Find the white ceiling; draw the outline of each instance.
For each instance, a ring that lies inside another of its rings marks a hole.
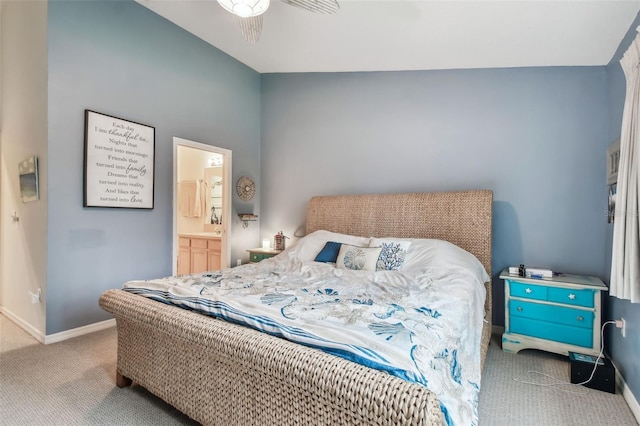
[[[314,14],[274,0],[263,16],[262,38],[253,46],[242,37],[236,17],[227,12],[214,0],[136,0],[141,4],[204,40],[260,73],[301,72],[383,71],[550,66],[582,66],[607,65],[640,9],[640,1],[604,0],[591,1],[569,0],[524,1],[516,0],[489,1],[475,0],[470,1],[340,0],[340,11],[333,15]]]

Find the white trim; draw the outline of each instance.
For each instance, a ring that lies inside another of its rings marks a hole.
[[[99,322],[53,334],[45,336],[43,344],[50,344],[81,336],[113,327],[116,325],[115,319],[110,319],[103,321]]]
[[[223,269],[231,266],[231,259],[230,240],[229,235],[231,231],[232,203],[231,189],[232,177],[232,151],[227,149],[197,142],[177,137],[173,137],[173,207],[172,214],[173,218],[172,257],[172,275],[177,275],[178,242],[177,239],[178,232],[177,227],[177,208],[178,204],[177,193],[177,166],[177,156],[178,146],[183,146],[216,153],[223,156],[223,209],[222,218],[227,217],[226,221],[223,220],[222,251],[225,258],[221,260]]]
[[[12,321],[26,332],[36,339],[38,342],[43,343],[45,342],[45,337],[43,333],[38,330],[33,326],[6,308],[4,307],[0,306],[0,313],[4,315]]]
[[[637,422],[640,424],[640,404],[633,394],[631,390],[626,383],[615,364],[614,364],[616,376],[616,381],[617,387],[627,403],[631,411],[635,417]]]
[[[0,314],[4,315],[22,329],[33,337],[39,342],[46,345],[47,344],[55,343],[76,337],[113,327],[116,325],[115,319],[111,319],[87,325],[46,336],[31,325],[4,307],[0,306]]]

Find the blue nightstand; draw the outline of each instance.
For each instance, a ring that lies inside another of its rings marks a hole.
[[[506,268],[499,276],[505,282],[505,331],[502,337],[503,351],[515,353],[528,348],[539,349],[564,355],[573,352],[598,355],[600,351],[601,303],[601,292],[607,290],[606,285],[597,277],[562,274],[554,274],[554,278],[534,279],[511,275]]]

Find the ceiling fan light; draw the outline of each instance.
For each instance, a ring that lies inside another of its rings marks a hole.
[[[243,37],[251,44],[255,44],[259,39],[261,34],[263,23],[263,15],[259,15],[254,17],[243,18],[239,17],[238,19]]]
[[[227,11],[243,18],[252,17],[260,15],[266,11],[270,4],[270,0],[218,0],[218,3]]]
[[[241,17],[248,17],[252,16],[253,11],[250,6],[244,3],[235,3],[233,7],[233,13]]]

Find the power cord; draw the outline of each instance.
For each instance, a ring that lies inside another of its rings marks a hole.
[[[606,325],[611,324],[617,324],[617,321],[611,320],[603,323],[600,331],[601,335],[600,350],[599,354],[594,364],[594,366],[590,376],[587,380],[579,383],[572,383],[561,380],[547,374],[536,371],[527,371],[527,374],[535,374],[550,378],[557,381],[559,383],[538,383],[522,380],[517,378],[513,378],[514,381],[537,386],[546,387],[569,385],[576,386],[587,384],[592,380],[599,363],[603,356],[604,350],[604,330]],[[580,392],[567,391],[576,394],[586,394],[588,391]]]

